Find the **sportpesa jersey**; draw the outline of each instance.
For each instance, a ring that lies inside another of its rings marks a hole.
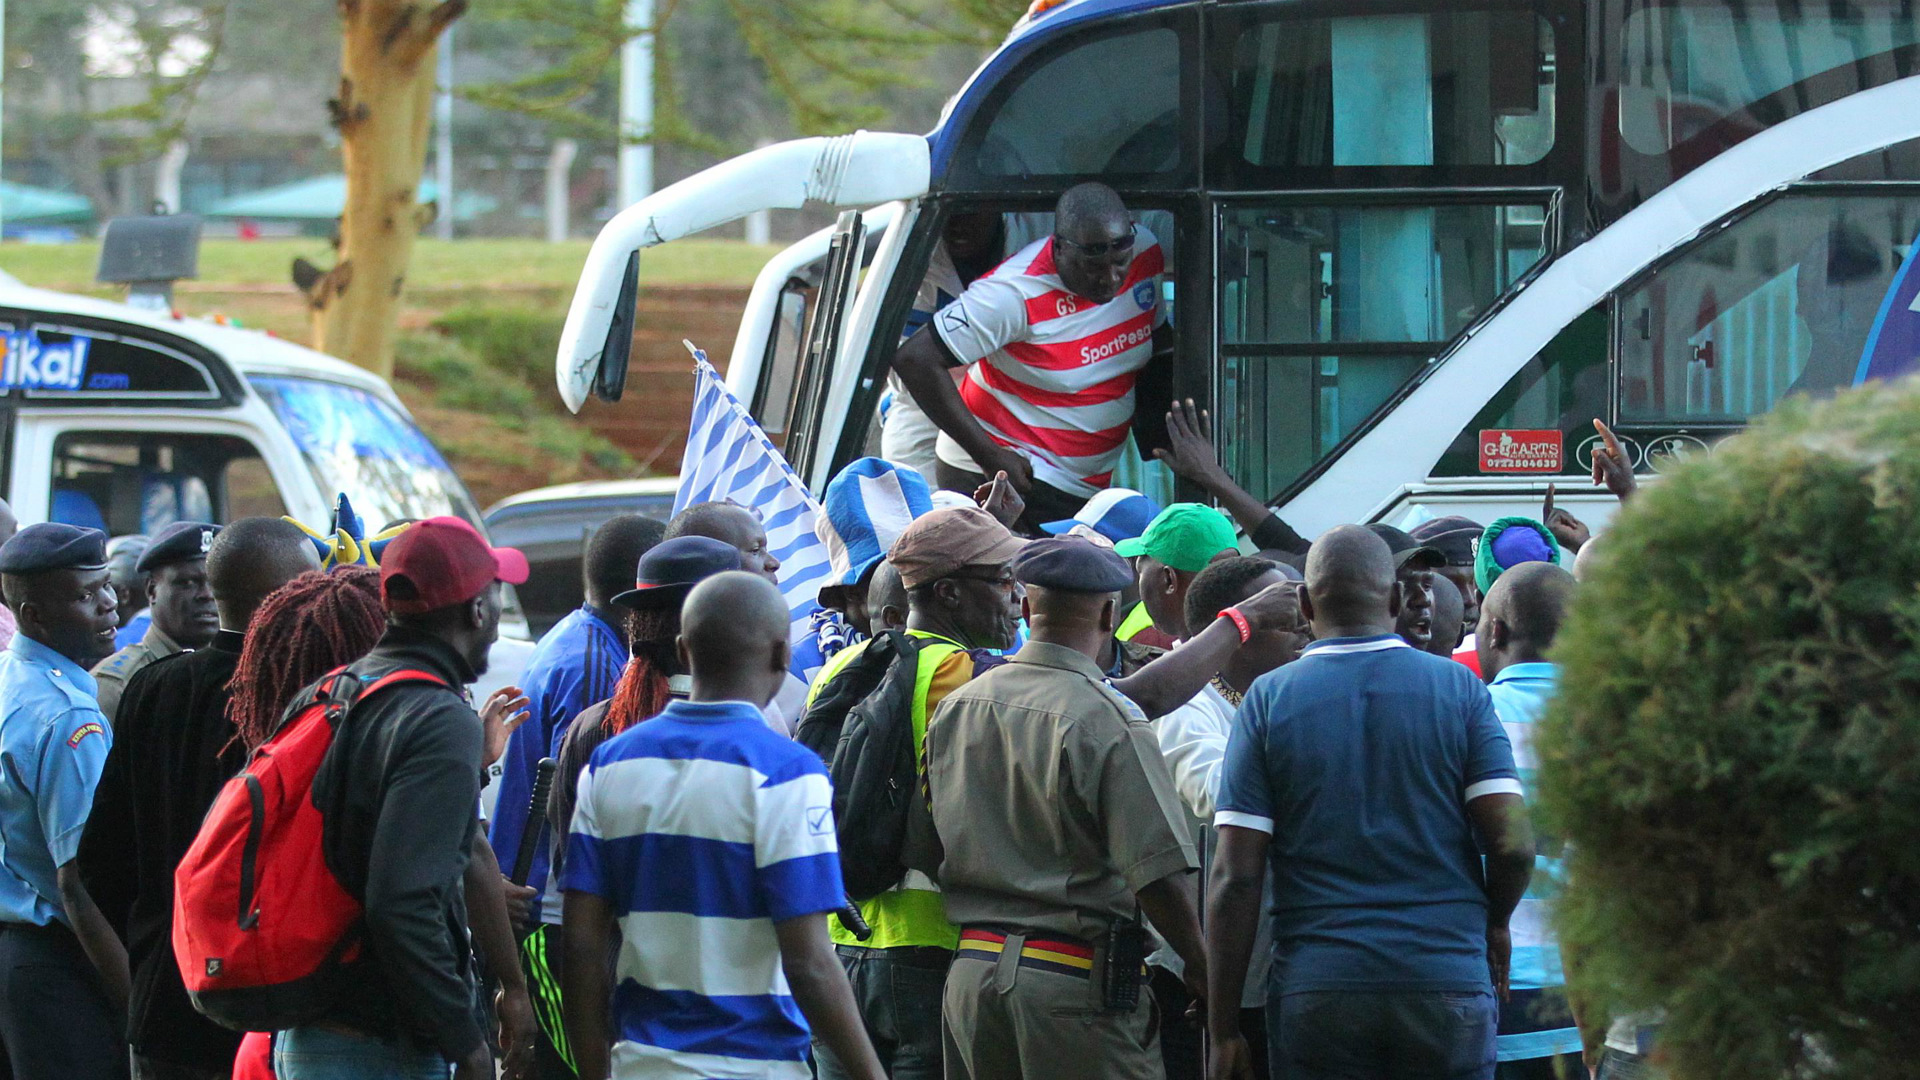
[[[1141,226],[1125,283],[1112,300],[1100,305],[1068,291],[1056,271],[1052,236],[1029,244],[933,316],[935,332],[957,360],[971,366],[960,388],[965,405],[993,439],[1024,453],[1032,462],[1036,479],[1067,492],[1089,496],[1106,487],[1131,427],[1136,374],[1151,358],[1153,329],[1165,322],[1159,283],[1164,254],[1151,233]],[[943,435],[939,453],[952,464],[970,467],[958,445]]]

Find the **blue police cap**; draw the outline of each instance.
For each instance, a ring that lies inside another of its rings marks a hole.
[[[135,568],[138,573],[149,574],[160,567],[186,561],[205,559],[213,539],[220,530],[220,526],[196,522],[178,522],[164,528],[154,536],[136,563]]]
[[[22,528],[0,548],[0,573],[22,575],[62,569],[97,570],[106,567],[105,547],[107,538],[100,530],[59,523],[41,523]]]
[[[1018,580],[1028,586],[1089,593],[1119,592],[1133,582],[1134,576],[1127,563],[1114,550],[1078,537],[1065,536],[1029,542],[1013,560],[1013,571]]]

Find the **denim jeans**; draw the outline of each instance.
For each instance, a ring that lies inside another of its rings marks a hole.
[[[941,1022],[942,999],[947,971],[937,949],[884,950],[839,946],[835,947],[846,970],[867,1034],[887,1075],[894,1080],[941,1080],[943,1073],[943,1048]],[[844,1080],[849,1074],[829,1050],[816,1040],[814,1049],[819,1080]]]
[[[1663,1075],[1647,1058],[1609,1047],[1604,1052],[1596,1074],[1599,1080],[1659,1080]]]
[[[1267,1008],[1273,1080],[1493,1080],[1496,1062],[1497,1004],[1491,992],[1324,991],[1287,994]]]
[[[324,1027],[302,1027],[280,1032],[274,1044],[274,1069],[277,1080],[447,1080],[452,1068],[439,1053],[370,1036]]]

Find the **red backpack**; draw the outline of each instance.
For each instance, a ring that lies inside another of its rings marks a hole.
[[[244,771],[224,785],[176,872],[172,940],[177,964],[195,1009],[223,1026],[242,1031],[275,1031],[313,1021],[337,999],[342,968],[359,956],[362,907],[330,870],[323,849],[323,817],[314,797],[313,783],[353,705],[395,683],[423,681],[446,686],[442,679],[419,670],[398,670],[367,684],[343,666],[294,699],[275,734],[253,752]]]

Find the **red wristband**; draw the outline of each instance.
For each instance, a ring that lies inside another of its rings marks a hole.
[[[1250,622],[1237,607],[1229,607],[1220,611],[1217,617],[1226,617],[1231,619],[1237,628],[1242,644],[1249,642],[1253,632]]]

